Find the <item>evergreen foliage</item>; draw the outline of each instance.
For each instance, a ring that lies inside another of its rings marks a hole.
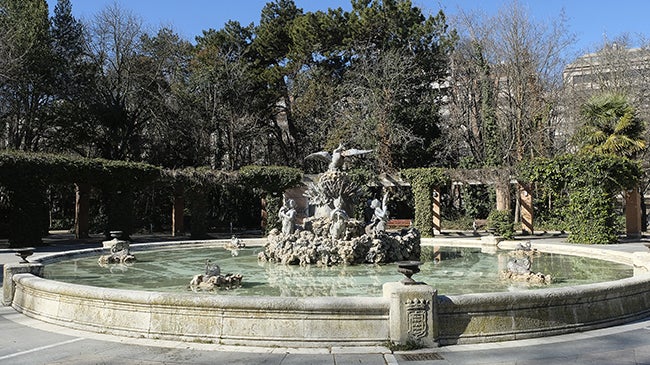
[[[488,217],[487,222],[488,228],[493,229],[495,234],[506,239],[512,239],[514,236],[514,222],[512,214],[509,210],[495,210],[497,209],[491,211]]]
[[[0,156],[0,184],[4,189],[10,214],[9,234],[10,246],[40,245],[42,236],[47,233],[48,225],[46,190],[50,184],[60,184],[87,183],[101,188],[105,197],[107,221],[106,232],[110,230],[123,230],[127,235],[131,232],[133,195],[134,191],[150,184],[160,176],[160,170],[156,167],[140,163],[94,159],[84,159],[59,155],[13,151],[1,151]]]
[[[292,187],[298,186],[302,180],[302,171],[298,169],[282,166],[251,166],[243,166],[239,171],[239,175],[242,183],[258,192],[263,198],[266,204],[265,208],[266,214],[266,233],[275,228],[279,228],[281,223],[277,215],[281,205],[284,191]]]
[[[569,241],[583,243],[604,244],[617,242],[618,234],[615,222],[614,202],[617,194],[636,187],[642,175],[640,165],[626,158],[614,155],[584,154],[566,154],[552,159],[538,158],[518,165],[518,178],[526,182],[533,182],[542,196],[549,197],[566,205],[554,209],[560,210],[569,231]],[[568,199],[561,199],[564,195]]]
[[[413,190],[415,210],[414,226],[419,229],[424,237],[430,237],[434,235],[433,218],[433,189],[442,187],[449,182],[449,178],[445,173],[443,169],[437,168],[414,168],[402,170],[400,173],[410,183]]]
[[[635,107],[630,104],[625,95],[613,93],[602,93],[594,96],[582,106],[581,115],[584,121],[582,127],[577,134],[578,142],[584,151],[592,151],[596,153],[609,153],[632,158],[647,148],[647,143],[644,138],[645,124],[638,116]]]

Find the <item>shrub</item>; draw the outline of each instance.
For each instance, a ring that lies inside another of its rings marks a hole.
[[[131,230],[133,191],[149,184],[160,176],[160,168],[142,163],[81,158],[41,153],[30,153],[15,151],[2,151],[0,155],[0,183],[5,189],[10,211],[8,228],[10,246],[17,247],[28,245],[40,245],[49,225],[46,189],[49,185],[58,184],[89,183],[101,188],[107,197],[113,197],[104,203],[111,203],[107,210],[108,225],[105,230],[121,230],[128,234]]]
[[[582,153],[559,156],[553,159],[543,158],[526,161],[518,166],[518,179],[528,182],[534,182],[541,195],[555,198],[556,208],[565,217],[557,217],[565,222],[569,232],[568,241],[573,242],[600,244],[614,243],[618,241],[617,233],[618,229],[614,211],[614,197],[622,191],[636,187],[641,176],[641,169],[638,163],[623,157],[603,154]],[[556,207],[561,202],[564,206]]]
[[[489,229],[493,229],[496,235],[500,236],[506,239],[512,239],[514,236],[514,222],[513,217],[510,211],[506,210],[492,210],[488,216],[488,220],[487,224]]]

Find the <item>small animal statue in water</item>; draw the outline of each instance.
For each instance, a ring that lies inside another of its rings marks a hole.
[[[110,248],[110,255],[102,255],[98,260],[98,264],[103,267],[104,267],[110,264],[131,264],[136,261],[135,256],[130,253],[130,244],[126,241],[117,240]]]
[[[239,249],[244,248],[246,246],[244,242],[237,237],[237,236],[233,235],[230,241],[225,243],[224,244],[224,248],[227,250],[231,251],[231,254],[233,257],[238,256],[239,250]]]
[[[212,264],[211,260],[207,258],[205,266],[205,276],[209,277],[210,276],[215,276],[220,275],[220,267],[216,264]]]
[[[222,276],[220,268],[217,264],[212,264],[211,260],[207,259],[205,266],[205,273],[194,275],[189,284],[189,288],[194,291],[212,291],[216,288],[223,288],[229,290],[229,289],[241,287],[241,284],[243,276],[240,274],[235,274],[229,273]]]
[[[524,257],[525,258],[514,258],[510,259],[507,263],[507,267],[508,271],[512,273],[521,275],[530,273],[531,263],[529,259]]]

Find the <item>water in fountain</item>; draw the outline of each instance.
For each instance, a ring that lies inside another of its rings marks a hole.
[[[46,265],[45,278],[87,285],[126,289],[192,293],[189,288],[190,278],[204,270],[206,259],[218,264],[222,274],[239,273],[243,275],[242,287],[230,290],[222,289],[200,294],[207,295],[263,296],[381,296],[383,283],[400,281],[403,277],[397,270],[397,264],[373,264],[321,266],[280,265],[256,260],[261,248],[241,248],[237,257],[219,245],[211,247],[135,251],[138,261],[131,265],[112,265],[104,268],[98,265],[96,257],[83,257]],[[632,276],[632,267],[611,262],[582,257],[542,253],[533,259],[531,270],[546,273],[554,277],[551,286],[539,286],[501,279],[501,274],[505,269],[512,253],[508,251],[499,251],[495,254],[481,253],[481,249],[456,247],[427,247],[422,248],[420,272],[414,275],[414,279],[427,283],[438,289],[440,294],[460,294],[486,292],[528,290],[543,287],[559,287],[614,280]]]

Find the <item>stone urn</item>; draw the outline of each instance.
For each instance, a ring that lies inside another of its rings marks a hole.
[[[412,275],[416,274],[416,273],[420,272],[419,266],[423,263],[419,261],[399,261],[397,263],[398,267],[397,271],[404,275],[406,277],[400,281],[405,285],[413,285],[419,283],[412,279]]]

